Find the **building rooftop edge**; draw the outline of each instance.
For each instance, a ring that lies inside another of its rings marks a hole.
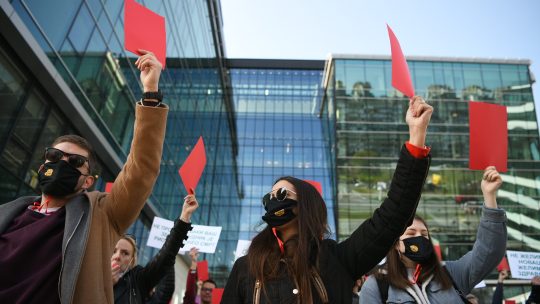
[[[501,58],[491,58],[469,57],[447,57],[425,56],[406,56],[406,60],[417,61],[431,61],[454,62],[481,63],[489,63],[512,64],[524,64],[531,65],[531,60],[527,59],[519,59],[509,58],[505,59]],[[390,60],[392,56],[388,55],[360,54],[346,54],[332,53],[328,55],[327,59],[359,59],[382,60]]]

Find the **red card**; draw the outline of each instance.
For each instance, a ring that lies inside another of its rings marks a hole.
[[[500,263],[497,267],[497,271],[500,272],[504,270],[510,270],[510,269],[507,258],[505,257],[504,256]]]
[[[517,303],[516,300],[504,300],[504,304],[516,304]]]
[[[163,68],[165,68],[166,50],[166,39],[165,18],[148,9],[132,0],[126,0],[124,8],[124,25],[125,49],[139,55],[138,49],[148,50],[154,53],[159,61],[162,63]]]
[[[223,295],[224,289],[222,288],[214,288],[212,291],[212,304],[220,304]]]
[[[199,181],[206,164],[206,157],[204,144],[203,140],[201,136],[193,149],[182,166],[179,170],[179,174],[186,189],[189,194],[193,194]]]
[[[310,180],[303,180],[306,182],[310,184],[315,187],[321,196],[322,196],[323,192],[322,191],[322,187],[321,183],[316,181]]]
[[[105,187],[105,191],[106,193],[110,193],[112,189],[114,183],[112,182],[107,182]]]
[[[205,281],[209,279],[208,261],[207,260],[204,260],[197,262],[197,268],[198,280]]]
[[[414,89],[411,78],[407,62],[404,56],[402,51],[398,40],[390,27],[387,25],[388,32],[390,40],[391,47],[392,67],[392,86],[401,92],[405,95],[411,98],[414,96]]]
[[[508,145],[507,116],[507,111],[505,106],[480,102],[469,102],[469,117],[470,137],[469,141],[470,145],[469,150],[469,168],[475,170],[483,170],[489,166],[495,166],[499,172],[507,172],[507,166]]]

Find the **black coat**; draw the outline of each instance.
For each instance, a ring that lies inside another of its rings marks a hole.
[[[176,256],[179,250],[183,245],[183,240],[187,239],[187,235],[188,231],[192,230],[191,224],[182,221],[177,219],[163,246],[155,257],[144,267],[137,265],[126,273],[114,286],[114,303],[129,304],[143,304],[151,291],[167,273],[170,268],[174,266]]]
[[[320,275],[324,283],[329,299],[330,304],[352,303],[352,289],[354,281],[375,267],[386,255],[394,243],[412,222],[421,194],[422,188],[430,166],[430,157],[419,159],[412,156],[403,145],[387,197],[379,208],[375,210],[373,216],[365,221],[353,232],[349,238],[340,243],[330,239],[323,240],[318,256]],[[255,278],[250,274],[246,256],[236,260],[231,274],[227,282],[221,303],[240,303],[249,304],[253,303],[253,297]],[[282,268],[284,275],[277,281],[265,283],[270,303],[296,303],[295,297],[292,292],[294,285],[283,266],[275,265]],[[261,292],[260,303],[267,303],[264,293]],[[313,298],[316,303],[320,303],[316,291]]]

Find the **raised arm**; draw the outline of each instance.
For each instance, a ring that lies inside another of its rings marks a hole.
[[[492,299],[492,304],[499,304],[503,303],[504,295],[503,289],[504,287],[503,283],[506,278],[508,277],[508,270],[504,269],[499,272],[498,279],[495,291],[494,291]]]
[[[483,178],[481,184],[484,200],[484,205],[475,243],[472,250],[456,261],[450,261],[446,262],[446,267],[454,280],[462,292],[466,294],[471,290],[494,269],[503,257],[506,250],[507,235],[506,220],[506,216],[504,210],[498,208],[496,198],[497,191],[502,184],[502,180],[499,174],[494,167],[488,167],[484,172]]]
[[[186,283],[186,289],[183,300],[183,304],[196,304],[197,286],[197,282],[198,278],[197,269],[199,253],[196,247],[191,248],[189,253],[191,260],[191,264],[190,268],[188,272]]]
[[[125,164],[115,181],[110,194],[106,196],[102,202],[111,222],[119,234],[123,233],[136,219],[151,193],[159,172],[166,126],[168,107],[157,103],[153,106],[144,106],[138,101],[135,111],[134,133],[130,151]],[[138,58],[135,64],[141,72],[140,77],[145,92],[157,91],[162,65],[151,52],[140,50],[144,55]]]
[[[402,149],[387,197],[379,208],[375,210],[373,216],[362,223],[352,234],[348,239],[337,245],[336,255],[345,268],[349,270],[351,277],[356,278],[366,273],[376,265],[384,258],[395,241],[412,221],[420,198],[423,185],[429,169],[430,162],[429,149],[425,147],[425,140],[427,129],[433,110],[421,97],[416,96],[410,102],[406,117],[406,121],[409,126],[410,139]]]
[[[161,279],[165,275],[167,268],[174,265],[176,256],[180,248],[183,247],[183,241],[187,239],[187,234],[192,228],[190,222],[192,213],[198,208],[198,203],[194,195],[189,195],[184,198],[183,210],[180,217],[175,222],[175,224],[170,233],[167,237],[163,246],[155,257],[140,271],[138,276],[136,279],[140,287],[142,292],[150,291]]]
[[[535,276],[531,281],[532,286],[530,295],[526,302],[526,304],[531,304],[540,303],[540,276]]]

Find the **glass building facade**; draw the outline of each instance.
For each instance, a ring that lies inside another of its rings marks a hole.
[[[140,263],[144,265],[157,250],[145,246],[151,221],[155,215],[172,220],[178,216],[185,193],[177,172],[200,135],[204,138],[208,162],[196,192],[201,206],[192,219],[195,224],[223,226],[216,253],[203,255],[210,263],[210,272],[222,287],[233,264],[237,240],[249,240],[263,227],[261,199],[278,177],[288,175],[321,182],[333,237],[342,241],[378,207],[388,188],[400,147],[409,135],[404,120],[408,100],[391,87],[391,64],[389,58],[369,56],[335,56],[326,61],[225,59],[220,4],[218,0],[140,0],[147,7],[166,18],[168,67],[162,73],[160,85],[170,110],[160,175],[153,192],[139,219],[130,229],[140,243]],[[89,139],[97,153],[101,171],[95,188],[103,191],[105,182],[113,181],[129,152],[136,99],[142,94],[139,74],[132,64],[136,57],[123,49],[123,0],[66,0],[62,1],[0,0],[0,123],[0,204],[18,197],[37,193],[37,169],[42,162],[43,149],[59,135],[73,133]],[[435,108],[426,142],[432,146],[433,161],[418,212],[427,219],[446,259],[455,259],[470,249],[474,241],[482,198],[479,186],[480,172],[468,170],[468,101],[483,101],[505,105],[508,111],[509,169],[503,176],[505,182],[499,193],[499,204],[508,211],[509,250],[540,251],[540,161],[539,136],[531,87],[532,83],[527,61],[426,58],[411,58],[409,65],[417,94],[424,96]],[[519,294],[523,290],[507,289],[504,294]]]
[[[506,106],[508,113],[508,172],[502,174],[504,182],[498,193],[498,204],[508,212],[508,250],[540,251],[540,163],[539,138],[528,61],[496,60],[468,60],[432,58],[413,58],[408,61],[416,94],[425,97],[435,108],[428,131],[427,144],[432,147],[432,164],[417,212],[427,220],[434,238],[439,241],[444,259],[457,259],[471,249],[475,239],[483,200],[480,188],[481,171],[468,170],[469,139],[468,102],[482,101]],[[327,61],[325,72],[325,97],[321,113],[326,138],[335,163],[334,180],[337,191],[335,201],[338,214],[338,240],[344,239],[379,206],[388,189],[401,146],[408,138],[408,128],[405,122],[408,99],[391,87],[391,61],[387,58],[335,56]],[[506,296],[519,290],[505,292]]]
[[[52,1],[14,0],[1,2],[0,21],[0,95],[4,101],[0,107],[0,201],[4,203],[23,195],[37,194],[37,170],[43,161],[43,151],[57,136],[69,133],[78,134],[90,140],[96,150],[101,170],[95,189],[104,189],[105,182],[113,181],[128,153],[132,136],[135,102],[141,94],[139,75],[133,64],[136,56],[123,49],[123,0],[81,0]],[[149,200],[138,221],[130,230],[136,235],[140,248],[140,263],[144,265],[157,250],[145,246],[148,235],[148,227],[155,215],[172,220],[179,216],[185,192],[177,172],[200,135],[204,138],[208,161],[196,194],[202,206],[194,216],[193,221],[198,224],[224,226],[216,254],[205,256],[216,279],[223,281],[228,272],[225,264],[234,257],[234,252],[226,252],[225,248],[235,248],[239,224],[233,205],[237,206],[239,199],[238,177],[236,167],[237,146],[233,104],[230,95],[227,74],[223,65],[224,49],[221,34],[221,14],[219,1],[210,0],[179,1],[138,1],[165,18],[167,31],[167,67],[162,73],[160,85],[170,109],[160,175]]]
[[[318,61],[228,60],[234,100],[239,150],[238,165],[242,195],[240,213],[241,221],[238,238],[244,240],[250,240],[264,225],[261,216],[265,213],[261,203],[262,196],[270,191],[275,180],[282,176],[292,176],[306,180],[313,180],[321,183],[324,199],[327,205],[330,230],[335,233],[335,213],[331,185],[330,164],[326,153],[321,121],[318,117],[322,92],[321,87],[324,62]]]

